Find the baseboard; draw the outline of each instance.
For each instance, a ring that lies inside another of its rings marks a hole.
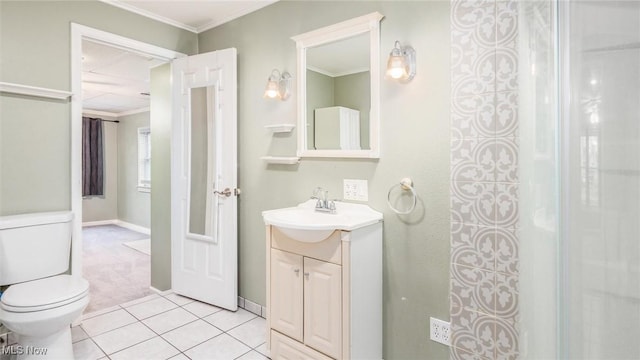
[[[266,318],[266,309],[265,307],[244,298],[238,295],[238,307],[243,309],[263,318]],[[157,294],[164,296],[169,294],[173,292],[171,289],[162,291],[150,285],[150,290]]]
[[[88,227],[104,225],[115,225],[134,231],[148,235],[152,234],[151,233],[150,229],[145,227],[126,222],[118,219],[110,219],[112,220],[107,220],[87,222],[83,222],[82,227]]]
[[[152,286],[150,286],[150,290],[155,293],[163,296],[168,294],[172,293],[172,291],[171,289],[163,291],[156,288]]]
[[[133,224],[120,220],[116,220],[115,224],[124,228],[138,232],[148,235],[152,234],[151,233],[150,229],[145,227]]]
[[[88,227],[104,225],[117,225],[117,224],[119,220],[115,219],[110,219],[112,220],[93,221],[89,222],[83,222],[82,225],[84,227]]]
[[[240,296],[238,296],[238,307],[242,308],[256,315],[261,317],[266,318],[266,309],[265,307],[244,298]]]

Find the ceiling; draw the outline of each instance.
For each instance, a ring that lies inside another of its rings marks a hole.
[[[117,48],[88,41],[83,41],[83,71],[82,76],[83,110],[88,113],[92,112],[97,115],[120,116],[146,110],[149,106],[149,96],[144,94],[148,94],[150,90],[150,68],[159,65],[162,61]]]
[[[278,0],[184,0],[180,1],[172,0],[100,0],[104,2],[144,16],[148,17],[197,33],[207,30],[252,12],[276,2]]]
[[[335,77],[348,75],[365,71],[369,71],[370,64],[369,49],[370,43],[369,38],[369,34],[365,33],[357,36],[324,44],[316,47],[308,48],[306,52],[307,56],[306,60],[307,68],[331,77]]]
[[[149,96],[142,94],[150,92],[150,68],[159,65],[162,61],[118,48],[89,41],[83,41],[83,72],[82,76],[83,92],[83,109],[87,114],[116,117],[147,110],[149,106]],[[177,27],[197,33],[207,30],[276,2],[278,0],[228,0],[224,1],[214,0],[192,0],[188,1],[144,0],[131,1],[117,0],[100,0],[106,3]]]

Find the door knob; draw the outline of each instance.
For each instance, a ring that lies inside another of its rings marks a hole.
[[[230,188],[226,188],[222,191],[214,190],[214,194],[218,195],[219,196],[230,197],[231,195],[238,196],[240,193],[240,189],[238,188],[236,188],[232,190]]]

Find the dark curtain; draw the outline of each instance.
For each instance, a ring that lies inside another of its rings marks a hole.
[[[103,156],[103,148],[102,119],[95,118],[83,117],[83,146],[82,150],[83,192],[83,196],[104,195],[103,188],[103,171],[104,167]]]

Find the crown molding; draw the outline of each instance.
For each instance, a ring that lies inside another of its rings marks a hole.
[[[142,107],[144,108],[140,108],[126,111],[118,113],[117,116],[119,117],[137,114],[140,113],[148,112],[150,111],[150,107]]]
[[[158,14],[145,10],[117,0],[98,0],[104,3],[120,8],[154,20],[186,30],[197,34],[199,32],[196,28],[178,21],[158,15]]]
[[[118,114],[114,112],[104,111],[95,110],[87,109],[83,109],[82,112],[83,115],[98,116],[104,116],[108,117],[117,118]]]
[[[276,3],[276,2],[280,0],[262,0],[254,4],[244,8],[223,19],[213,20],[205,24],[198,27],[196,33],[200,33],[211,29],[238,18],[247,14],[251,13],[269,5]]]
[[[214,20],[197,27],[194,27],[172,19],[162,16],[150,11],[142,9],[119,0],[98,0],[104,3],[129,11],[148,18],[198,34],[250,13],[272,4],[280,0],[261,0],[234,13],[233,14],[222,19]]]

